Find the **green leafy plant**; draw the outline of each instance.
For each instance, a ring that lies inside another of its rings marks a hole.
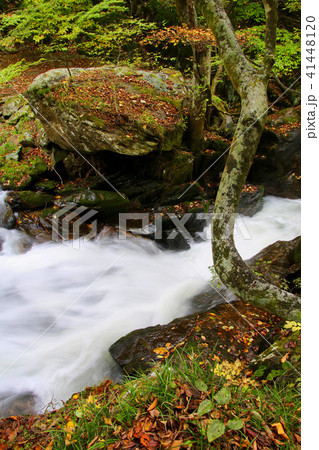
[[[12,80],[18,77],[25,71],[30,67],[40,64],[43,60],[43,59],[40,60],[35,62],[29,63],[25,62],[25,60],[23,59],[13,64],[11,64],[0,71],[0,86],[2,86],[6,84]]]
[[[76,51],[81,51],[91,55],[102,55],[106,57],[119,58],[122,51],[126,54],[137,47],[136,38],[154,27],[154,23],[149,23],[143,20],[130,17],[127,5],[124,0],[104,0],[96,4],[89,0],[82,0],[75,2],[71,0],[66,0],[62,2],[58,0],[53,0],[49,3],[44,0],[24,0],[21,5],[21,9],[14,12],[1,15],[0,32],[3,36],[0,42],[0,49],[8,49],[24,44],[36,43],[45,51],[58,51],[64,53]]]

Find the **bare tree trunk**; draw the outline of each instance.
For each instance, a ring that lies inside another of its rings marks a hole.
[[[196,4],[201,10],[215,36],[224,65],[233,85],[241,97],[241,113],[216,198],[213,217],[213,229],[212,244],[215,269],[223,283],[240,298],[248,302],[265,309],[284,318],[295,319],[300,319],[300,298],[280,289],[254,274],[241,258],[235,246],[233,236],[235,216],[238,208],[241,192],[245,182],[264,128],[268,108],[267,93],[267,86],[271,69],[274,61],[277,19],[277,0],[263,0],[266,14],[266,48],[263,68],[260,70],[253,67],[245,57],[237,40],[229,19],[223,7],[222,0],[196,0]]]
[[[205,124],[207,104],[209,97],[209,90],[211,74],[211,46],[205,46],[192,44],[193,58],[193,75],[192,86],[191,105],[189,110],[188,133],[188,145],[193,154],[198,154],[202,152],[203,134]],[[176,0],[176,7],[181,22],[186,24],[191,28],[197,28],[197,18],[194,1],[192,0]]]

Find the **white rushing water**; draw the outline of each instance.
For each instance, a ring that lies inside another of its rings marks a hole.
[[[208,267],[212,264],[210,241],[193,243],[191,249],[180,254],[159,250],[153,242],[139,238],[120,240],[109,236],[86,243],[78,249],[52,242],[36,244],[27,252],[19,253],[19,242],[26,237],[19,231],[0,229],[0,249],[3,241],[0,256],[0,296],[1,308],[0,331],[0,397],[33,391],[38,397],[38,408],[43,407],[52,400],[65,400],[74,392],[98,382],[111,375],[113,364],[108,352],[109,346],[119,338],[132,330],[160,323],[166,323],[189,312],[189,300],[206,287],[211,277]],[[300,234],[300,201],[270,197],[265,197],[263,209],[253,217],[240,219],[239,232],[236,237],[236,244],[243,258],[249,258],[268,245],[278,240],[289,240]],[[0,191],[0,202],[4,200]]]

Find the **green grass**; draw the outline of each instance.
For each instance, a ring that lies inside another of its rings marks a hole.
[[[181,448],[201,449],[214,448],[254,448],[252,442],[256,441],[259,449],[264,441],[271,448],[293,449],[298,448],[294,434],[300,435],[300,392],[297,384],[282,385],[266,382],[259,382],[248,376],[244,368],[237,370],[236,375],[229,376],[231,364],[226,365],[225,374],[221,375],[220,362],[212,356],[210,360],[204,360],[200,354],[176,351],[173,356],[155,367],[151,375],[141,374],[133,378],[127,378],[122,385],[107,386],[104,393],[101,387],[91,388],[73,396],[62,409],[45,415],[40,421],[51,441],[51,445],[46,444],[44,448],[63,449],[104,448],[117,449],[135,443],[131,448],[169,448],[169,439]],[[220,426],[225,430],[220,437],[214,438],[215,425]],[[233,430],[229,427],[235,423],[239,426],[239,430]],[[281,430],[280,425],[285,434],[280,434]]]

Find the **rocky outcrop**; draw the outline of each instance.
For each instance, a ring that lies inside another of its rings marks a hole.
[[[45,208],[52,204],[54,200],[54,196],[46,193],[29,191],[17,191],[8,193],[6,200],[11,207],[15,210],[30,210],[42,208]]]
[[[290,288],[294,291],[298,291],[297,281],[301,274],[301,237],[297,237],[290,241],[278,241],[268,246],[253,257],[246,261],[246,264],[249,265],[254,272],[260,275],[269,282],[286,290]]]
[[[0,183],[4,189],[25,189],[31,186],[43,174],[48,171],[51,164],[49,152],[45,147],[48,143],[47,137],[40,121],[36,119],[33,112],[23,96],[19,96],[10,97],[4,101],[0,110],[0,116],[2,116],[2,123],[0,123]]]
[[[113,357],[126,373],[130,374],[150,369],[153,363],[168,356],[179,347],[184,345],[195,346],[204,353],[214,351],[215,355],[232,362],[238,359],[249,361],[257,354],[262,340],[261,333],[266,335],[269,331],[280,320],[275,316],[271,316],[266,312],[243,302],[236,302],[235,308],[230,304],[219,305],[206,312],[191,315],[181,319],[177,319],[166,325],[159,325],[134,331],[123,337],[113,344],[109,350]]]
[[[263,204],[262,199],[264,191],[263,186],[255,186],[245,185],[241,195],[237,212],[240,214],[251,217],[262,209]]]
[[[252,363],[252,367],[256,374],[262,378],[275,379],[278,383],[285,382],[292,382],[301,377],[301,336],[300,331],[296,331],[286,337],[282,336],[283,332],[275,336],[275,340],[272,345],[255,357]]]
[[[38,76],[28,89],[27,96],[37,116],[42,122],[50,140],[66,150],[76,150],[84,154],[88,154],[106,150],[127,155],[145,155],[155,150],[168,151],[181,143],[184,128],[183,109],[187,94],[180,72],[169,70],[158,72],[140,70],[130,67],[107,66],[91,69],[71,69],[72,78],[66,69],[54,69]]]
[[[281,123],[285,120],[298,120],[298,113],[294,110],[288,110],[284,110],[282,116],[279,112],[274,119],[270,115],[270,121],[266,129],[263,134],[254,160],[247,179],[252,183],[257,184],[263,184],[266,194],[289,198],[301,198],[301,132],[300,128],[285,129],[280,132],[280,126],[273,124]]]
[[[73,203],[77,205],[81,205],[90,208],[95,209],[100,212],[102,216],[108,216],[125,210],[129,206],[129,201],[125,195],[115,192],[109,191],[87,190],[76,194],[72,194],[65,199],[66,204]]]
[[[12,210],[8,204],[4,202],[0,204],[0,228],[12,229],[14,228],[16,223],[16,219]]]

